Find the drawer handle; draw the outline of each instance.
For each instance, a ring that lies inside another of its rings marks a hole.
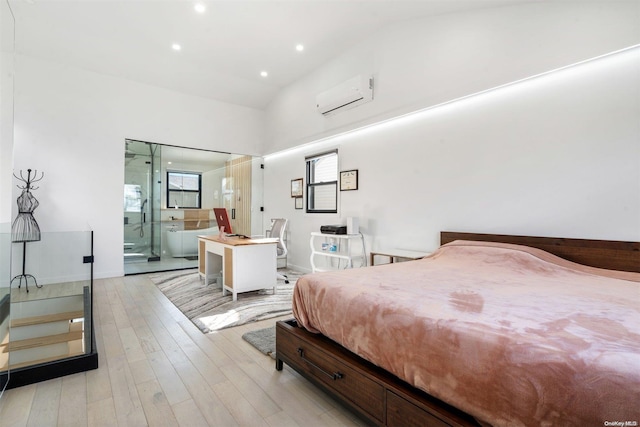
[[[304,351],[302,348],[298,348],[297,351],[302,359],[308,364],[318,370],[323,374],[334,380],[342,379],[343,378],[343,374],[339,372],[331,373],[328,372],[309,360],[309,359],[305,358]]]

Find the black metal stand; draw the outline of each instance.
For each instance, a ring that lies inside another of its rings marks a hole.
[[[14,280],[19,279],[19,283],[18,288],[20,288],[22,283],[24,277],[26,290],[27,294],[29,292],[28,287],[28,277],[32,278],[37,288],[42,288],[42,285],[38,285],[36,278],[32,275],[28,274],[25,274],[26,254],[26,240],[23,244],[23,251],[22,270],[22,274],[16,276],[11,279],[10,286]]]

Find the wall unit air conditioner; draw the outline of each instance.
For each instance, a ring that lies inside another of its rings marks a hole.
[[[373,77],[364,75],[358,75],[328,90],[317,95],[316,100],[317,109],[322,114],[326,116],[358,106],[369,101],[373,100]]]

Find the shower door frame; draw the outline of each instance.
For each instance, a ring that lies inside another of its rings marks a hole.
[[[149,147],[149,154],[136,152],[135,156],[144,156],[146,165],[144,173],[144,179],[138,182],[131,179],[130,174],[141,173],[126,169],[128,166],[125,162],[125,185],[137,185],[141,188],[139,198],[140,210],[139,214],[140,236],[136,239],[134,248],[139,249],[134,251],[141,254],[139,262],[159,261],[161,252],[161,229],[159,225],[161,204],[161,173],[159,168],[161,152],[161,146],[157,144],[127,139],[126,144],[143,144]],[[136,217],[135,211],[124,210],[124,217]],[[133,226],[137,223],[137,219],[132,222],[125,222],[126,225]],[[146,245],[144,240],[146,234],[150,244]],[[123,248],[125,255],[127,250]]]

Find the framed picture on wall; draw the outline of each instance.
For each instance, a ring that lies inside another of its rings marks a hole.
[[[297,179],[291,180],[291,197],[293,198],[302,197],[303,195],[303,178],[301,178]]]
[[[302,197],[299,197],[295,198],[295,209],[303,209],[303,199]]]
[[[344,191],[357,190],[358,188],[358,170],[349,170],[340,172],[340,191]]]

